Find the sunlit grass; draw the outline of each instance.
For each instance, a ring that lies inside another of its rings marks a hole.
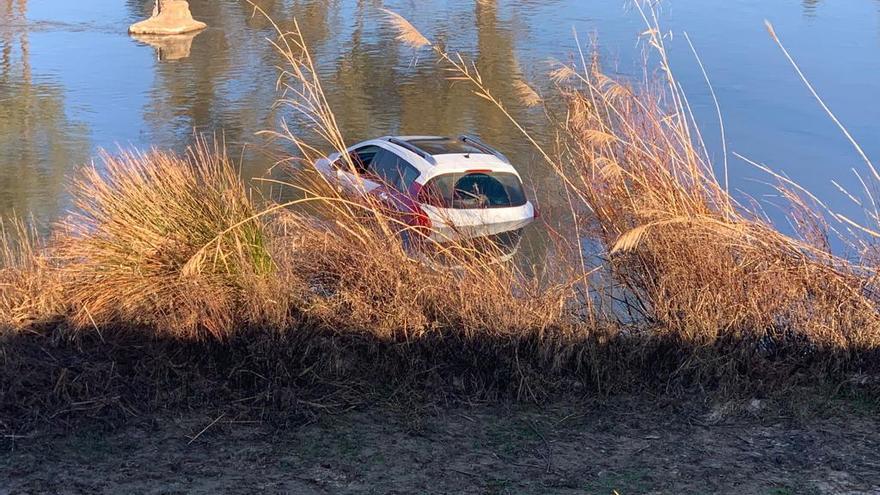
[[[65,297],[71,306],[71,318],[79,326],[132,324],[137,325],[154,325],[161,331],[189,338],[204,335],[222,338],[231,331],[249,291],[274,277],[266,224],[256,215],[257,207],[223,150],[200,142],[184,157],[165,152],[125,152],[117,156],[104,153],[101,164],[83,169],[72,189],[75,211],[64,223],[58,253],[63,260],[60,270],[64,279]]]

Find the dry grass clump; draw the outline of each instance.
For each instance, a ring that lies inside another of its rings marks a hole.
[[[189,339],[209,335],[221,339],[231,332],[234,325],[263,320],[268,314],[279,315],[287,311],[265,311],[265,306],[277,301],[254,302],[255,297],[265,296],[275,278],[266,226],[234,167],[221,149],[211,149],[203,141],[190,149],[187,157],[159,151],[144,153],[125,152],[118,156],[103,154],[101,166],[87,167],[73,185],[74,213],[63,223],[65,234],[60,247],[66,299],[73,311],[71,318],[78,326],[149,325],[160,331]]]
[[[698,132],[691,126],[686,104],[670,74],[669,87],[660,95],[647,91],[641,93],[602,74],[596,62],[562,91],[569,109],[564,125],[571,165],[565,172],[590,213],[586,231],[604,245],[614,280],[623,288],[628,312],[638,314],[642,322],[662,333],[671,333],[686,341],[701,344],[732,338],[776,349],[786,344],[842,350],[860,350],[880,347],[880,319],[876,300],[869,295],[867,280],[850,264],[834,257],[827,246],[824,222],[791,190],[784,191],[799,214],[794,223],[802,228],[804,241],[786,236],[736,201],[718,181],[700,144]],[[652,42],[662,48],[662,40],[654,33]]]
[[[0,221],[0,324],[14,328],[22,328],[47,319],[60,316],[64,311],[64,306],[60,281],[44,242],[36,231],[33,225],[27,225],[23,220]]]

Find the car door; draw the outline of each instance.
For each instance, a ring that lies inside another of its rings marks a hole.
[[[338,183],[342,188],[350,192],[365,194],[372,193],[380,184],[373,171],[373,166],[376,159],[384,151],[381,147],[374,145],[367,145],[355,149],[349,152],[350,162],[342,157],[333,162],[332,167],[335,171]]]

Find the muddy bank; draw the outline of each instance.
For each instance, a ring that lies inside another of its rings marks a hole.
[[[596,403],[538,406],[393,407],[387,404],[366,406],[338,414],[328,414],[278,427],[256,418],[224,414],[214,409],[139,416],[123,427],[88,426],[64,433],[39,430],[23,436],[0,439],[0,493],[115,493],[256,493],[509,493],[707,493],[766,494],[876,493],[880,488],[880,425],[875,415],[850,407],[827,417],[801,418],[757,411],[728,414],[723,406],[701,411],[666,405],[645,398]]]

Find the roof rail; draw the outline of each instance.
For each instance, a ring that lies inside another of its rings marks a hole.
[[[459,137],[462,142],[473,145],[475,147],[487,153],[495,156],[505,162],[509,164],[510,162],[506,156],[496,149],[486,144],[475,136],[466,134]]]
[[[398,138],[390,137],[386,139],[391,143],[401,147],[409,151],[414,153],[433,164],[437,163],[435,159],[432,155],[408,142]]]

